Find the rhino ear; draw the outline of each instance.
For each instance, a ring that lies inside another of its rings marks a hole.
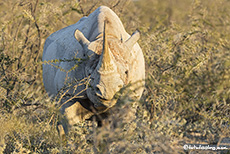
[[[75,32],[74,37],[75,35],[75,37],[79,42],[82,46],[83,48],[87,48],[90,43],[90,41],[84,36],[82,32],[77,29]]]
[[[126,46],[130,49],[132,49],[132,48],[137,41],[140,37],[140,32],[137,30],[136,30],[129,39],[125,41]]]

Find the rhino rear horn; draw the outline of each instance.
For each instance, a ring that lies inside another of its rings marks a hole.
[[[82,32],[77,29],[75,32],[74,37],[75,35],[75,37],[79,42],[82,46],[83,47],[85,48],[86,46],[87,48],[90,43],[90,41],[86,38]]]
[[[136,30],[129,39],[125,41],[126,46],[130,49],[132,49],[132,48],[137,41],[140,37],[140,32],[137,30]]]

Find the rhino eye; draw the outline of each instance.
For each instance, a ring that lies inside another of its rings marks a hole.
[[[128,70],[127,71],[126,69],[125,74],[128,75]]]

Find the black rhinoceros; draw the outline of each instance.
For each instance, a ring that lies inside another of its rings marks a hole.
[[[116,104],[117,99],[114,99],[115,94],[122,88],[129,84],[129,89],[133,93],[129,95],[137,99],[138,99],[142,96],[145,74],[145,69],[143,53],[137,42],[140,36],[138,31],[134,32],[131,37],[125,30],[122,23],[119,18],[112,10],[105,6],[101,6],[88,16],[80,19],[77,23],[62,29],[50,35],[45,42],[43,56],[43,80],[45,88],[49,95],[55,96],[63,89],[68,86],[72,88],[65,92],[67,97],[76,97],[71,102],[62,106],[62,112],[65,113],[68,124],[72,125],[77,122],[87,119],[94,114],[92,108],[99,112],[103,112],[110,108]]]

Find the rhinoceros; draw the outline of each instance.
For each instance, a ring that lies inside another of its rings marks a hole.
[[[109,8],[105,6],[101,6],[87,17],[83,17],[76,23],[51,34],[45,41],[43,56],[43,81],[46,90],[50,96],[55,96],[66,87],[70,87],[65,92],[65,96],[70,98],[72,97],[76,98],[69,102],[62,98],[67,102],[62,105],[61,111],[66,117],[69,126],[89,118],[94,114],[95,111],[102,113],[116,104],[118,99],[115,95],[123,88],[129,85],[128,87],[131,92],[129,96],[136,99],[140,99],[144,89],[145,69],[143,53],[137,42],[140,36],[139,31],[134,32],[131,36],[126,32],[122,23],[118,16]]]

